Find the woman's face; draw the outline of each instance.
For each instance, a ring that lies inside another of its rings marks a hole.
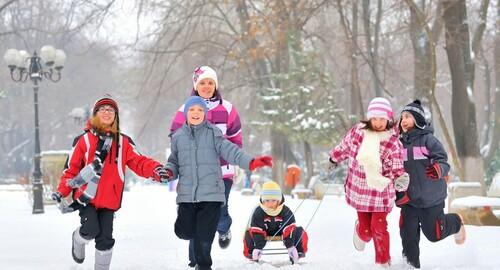
[[[384,118],[378,117],[374,117],[370,119],[371,125],[374,131],[382,131],[386,130],[388,124],[388,120]]]
[[[190,125],[198,125],[202,123],[205,117],[205,112],[203,108],[199,105],[193,105],[188,109],[187,116],[187,120]]]
[[[105,126],[110,127],[113,123],[115,119],[116,115],[116,112],[114,108],[108,105],[105,105],[98,108],[96,115],[99,119],[101,124]]]
[[[277,200],[263,200],[263,205],[267,208],[272,209],[276,209],[278,207],[279,201]]]
[[[214,79],[206,78],[204,79],[203,79],[197,83],[196,90],[197,91],[199,96],[205,99],[209,99],[213,97],[215,92],[215,87],[216,87]]]
[[[406,132],[410,130],[415,127],[415,121],[413,117],[410,113],[405,111],[406,112],[402,112],[401,117],[401,129],[404,131],[402,132]]]

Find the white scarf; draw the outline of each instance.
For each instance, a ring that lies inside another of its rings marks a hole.
[[[380,192],[382,192],[388,185],[391,181],[389,178],[385,177],[381,174],[382,170],[382,164],[380,158],[380,142],[389,138],[391,134],[387,131],[378,132],[369,130],[364,130],[364,137],[361,145],[359,149],[357,154],[356,159],[360,165],[362,165],[366,176],[366,180],[368,187],[373,188]]]

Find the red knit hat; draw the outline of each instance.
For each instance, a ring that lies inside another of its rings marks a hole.
[[[100,107],[105,106],[103,105],[108,105],[114,108],[117,114],[118,114],[118,106],[116,101],[109,97],[105,97],[96,101],[93,108],[93,114],[95,115]]]

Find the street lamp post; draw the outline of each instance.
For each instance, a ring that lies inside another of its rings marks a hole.
[[[35,141],[34,166],[32,186],[33,194],[33,214],[44,213],[43,196],[43,187],[42,174],[40,166],[41,152],[40,148],[39,129],[38,98],[38,83],[44,78],[57,83],[61,78],[61,72],[66,56],[62,50],[56,50],[54,47],[46,45],[41,48],[39,57],[35,51],[31,57],[25,50],[10,49],[5,52],[4,59],[10,70],[11,79],[16,82],[26,82],[29,77],[33,83],[34,97],[35,136]]]

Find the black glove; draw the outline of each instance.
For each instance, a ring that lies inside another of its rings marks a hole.
[[[328,169],[329,171],[333,171],[338,165],[336,162],[331,159],[331,156],[329,159]]]
[[[406,204],[410,201],[410,197],[408,196],[408,192],[406,191],[401,191],[403,192],[396,191],[396,200],[395,202],[397,207],[401,207]]]
[[[62,195],[61,193],[57,191],[57,192],[52,193],[51,195],[51,199],[58,202],[59,203],[60,203],[62,199]]]

